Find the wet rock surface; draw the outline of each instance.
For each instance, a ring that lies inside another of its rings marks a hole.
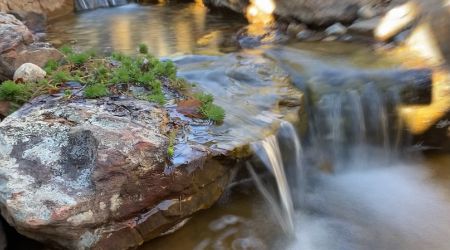
[[[167,158],[168,139],[166,135],[168,117],[165,111],[147,102],[131,99],[118,101],[98,100],[63,103],[53,96],[36,100],[4,120],[0,127],[1,177],[4,181],[1,189],[2,213],[6,220],[22,234],[39,241],[74,249],[110,249],[113,245],[117,250],[137,246],[150,239],[158,236],[197,210],[209,207],[218,199],[228,180],[228,170],[220,164],[209,164],[206,151],[191,155],[190,160],[174,166]]]

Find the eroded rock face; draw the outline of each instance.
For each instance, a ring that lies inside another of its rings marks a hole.
[[[16,18],[12,15],[0,13],[0,38],[1,36],[0,45],[0,81],[11,79],[16,69],[21,65],[25,63],[33,63],[40,67],[43,67],[49,59],[53,59],[58,60],[62,57],[61,53],[47,43],[37,43],[35,42],[32,34],[28,28]]]
[[[72,249],[126,249],[138,246],[146,240],[159,236],[196,211],[209,207],[219,198],[228,182],[228,169],[208,158],[209,153],[202,151],[192,154],[191,158],[175,166],[167,159],[168,138],[167,134],[168,113],[148,102],[124,98],[113,101],[109,99],[94,100],[62,101],[55,97],[41,97],[5,119],[0,125],[0,208],[5,219],[21,233],[34,239]]]

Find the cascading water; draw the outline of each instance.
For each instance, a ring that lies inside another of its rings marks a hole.
[[[294,242],[276,248],[317,250],[342,249],[354,250],[379,249],[414,250],[431,249],[441,250],[450,249],[446,239],[450,232],[450,207],[443,195],[427,182],[428,174],[420,165],[411,161],[418,159],[408,151],[409,139],[407,133],[396,115],[396,108],[401,100],[401,89],[395,86],[384,90],[370,81],[357,87],[347,88],[340,86],[318,90],[317,85],[310,85],[306,92],[310,95],[308,104],[309,128],[303,142],[303,151],[294,128],[290,123],[282,122],[277,137],[273,136],[252,145],[255,153],[274,175],[279,194],[271,197],[267,188],[258,180],[258,188],[263,190],[264,195],[271,203],[272,210],[278,210],[277,218],[284,229],[293,225],[295,238]],[[277,204],[274,197],[279,197],[280,202]]]
[[[75,5],[75,9],[79,11],[92,9],[106,7],[112,7],[117,6],[124,5],[128,3],[128,0],[76,0],[74,1]]]

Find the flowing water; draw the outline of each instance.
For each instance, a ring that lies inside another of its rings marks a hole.
[[[200,56],[179,60],[180,74],[209,91],[213,90],[216,98],[229,115],[223,129],[238,138],[255,137],[252,147],[256,154],[248,166],[249,174],[253,179],[244,179],[242,184],[231,187],[213,208],[198,213],[179,231],[147,243],[140,249],[226,249],[383,250],[441,250],[450,249],[448,238],[450,234],[450,155],[424,157],[413,148],[405,127],[396,114],[398,104],[405,101],[401,89],[405,78],[396,73],[400,64],[390,56],[374,52],[366,46],[343,43],[298,43],[241,51],[237,54],[228,54],[240,50],[233,35],[247,24],[243,19],[226,14],[209,12],[198,2],[145,5],[130,4],[121,7],[84,12],[50,23],[48,40],[57,44],[72,43],[84,49],[94,48],[103,51],[118,50],[133,54],[138,44],[144,42],[148,44],[151,52],[158,56],[189,54],[216,55],[210,57]],[[276,81],[265,73],[273,67],[266,61],[271,61],[287,72],[295,85],[306,93],[306,110],[309,124],[306,132],[302,126],[279,120],[279,134],[266,136],[254,127],[281,118],[280,112],[271,108],[276,100],[292,93],[293,86],[280,76]],[[234,131],[230,123],[245,130]],[[419,72],[419,79],[425,78],[427,72]],[[273,174],[268,176],[264,169]],[[255,185],[261,192],[255,191]]]

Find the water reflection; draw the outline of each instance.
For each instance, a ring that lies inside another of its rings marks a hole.
[[[236,50],[236,46],[233,40],[233,35],[242,27],[246,25],[246,21],[239,17],[231,17],[227,14],[221,13],[209,13],[200,1],[188,3],[162,3],[154,5],[142,5],[132,4],[116,8],[102,9],[86,12],[53,21],[49,27],[48,38],[54,44],[59,45],[73,42],[82,49],[99,48],[107,51],[112,49],[130,53],[134,52],[139,43],[145,43],[149,45],[150,52],[157,56],[165,56],[177,53],[196,54],[214,54]]]

